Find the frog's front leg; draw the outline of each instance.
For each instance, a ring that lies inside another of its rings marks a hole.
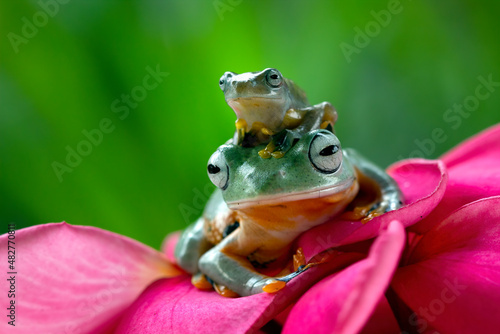
[[[292,147],[294,142],[299,139],[305,134],[314,129],[324,128],[333,132],[333,126],[337,119],[337,113],[333,107],[329,102],[323,102],[314,106],[298,109],[289,109],[286,113],[283,120],[282,127],[285,129],[278,133],[273,135],[272,140],[265,148],[258,153],[262,158],[268,158],[272,156],[275,158],[281,158]]]
[[[175,248],[175,256],[178,265],[186,271],[192,274],[199,272],[198,266],[198,262],[201,256],[212,246],[206,238],[204,234],[204,218],[200,217],[197,221],[189,226],[182,234]]]
[[[373,205],[367,210],[368,220],[376,216],[389,211],[395,210],[401,207],[403,203],[403,196],[397,183],[382,169],[352,149],[343,149],[346,155],[359,173],[358,177],[360,184],[364,183],[363,178],[367,178],[376,184],[380,193],[380,198],[378,202]]]
[[[331,131],[333,132],[333,126],[337,120],[338,116],[336,111],[332,105],[328,102],[323,102],[304,109],[304,114],[302,122],[297,126],[294,130],[302,135],[314,129],[325,128],[331,127]],[[285,120],[286,122],[286,115]]]
[[[261,274],[256,271],[246,256],[238,254],[234,251],[238,246],[238,239],[239,231],[234,231],[220,243],[208,251],[201,257],[198,265],[201,272],[218,284],[226,287],[235,292],[241,296],[246,296],[251,295],[265,291],[268,292],[274,292],[285,286],[286,282],[297,275],[288,275],[279,279],[266,276]],[[252,253],[249,249],[244,253]]]

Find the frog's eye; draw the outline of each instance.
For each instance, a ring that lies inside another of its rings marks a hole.
[[[272,87],[276,88],[282,85],[282,78],[281,74],[278,70],[272,69],[267,72],[266,77],[267,83]]]
[[[209,178],[214,185],[223,190],[227,188],[228,184],[229,174],[229,168],[226,163],[225,159],[221,153],[217,150],[211,157],[208,162],[207,170]]]
[[[225,91],[227,85],[230,80],[235,73],[233,72],[225,72],[222,76],[219,81],[219,85],[222,91]]]
[[[224,91],[226,82],[226,76],[225,74],[220,78],[219,83],[219,85],[222,91]]]
[[[321,132],[314,137],[310,145],[309,152],[309,158],[314,167],[321,172],[328,174],[336,172],[340,168],[342,161],[342,153],[340,147],[340,143],[338,139],[335,135]]]

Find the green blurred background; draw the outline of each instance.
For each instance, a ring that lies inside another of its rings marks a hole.
[[[447,110],[473,96],[480,82],[478,76],[500,81],[499,3],[492,1],[416,1],[402,0],[390,17],[374,14],[392,8],[391,1],[240,1],[236,0],[180,1],[154,0],[120,1],[66,1],[56,7],[53,0],[0,1],[1,58],[0,63],[0,220],[6,231],[8,222],[15,222],[19,228],[31,225],[64,220],[73,224],[97,226],[132,237],[157,248],[167,233],[184,227],[198,215],[211,187],[206,172],[206,162],[213,151],[233,134],[235,117],[218,86],[218,79],[225,71],[244,72],[274,67],[300,85],[307,92],[311,102],[331,101],[340,113],[336,131],[345,147],[354,147],[384,167],[397,160],[423,152],[426,157],[435,158],[467,137],[500,121],[500,89],[481,101],[469,115],[446,120]],[[66,165],[67,148],[76,149],[86,138],[82,131],[99,128],[102,119],[110,119],[113,131],[103,134],[101,142],[73,168],[58,177],[54,170],[54,161]],[[140,93],[148,67],[169,73],[143,100],[123,109],[122,94]],[[432,141],[432,130],[441,128],[446,140]],[[358,47],[348,58],[340,46]],[[371,37],[357,37],[366,27]],[[374,19],[380,16],[384,27]],[[426,143],[425,149],[419,148],[418,143]]]

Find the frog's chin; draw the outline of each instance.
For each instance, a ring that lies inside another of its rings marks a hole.
[[[285,101],[282,97],[275,96],[277,97],[241,97],[229,99],[226,100],[228,104],[236,114],[239,120],[244,119],[247,124],[247,133],[252,127],[254,122],[258,122],[262,123],[267,127],[273,129],[281,125],[286,110]]]
[[[347,193],[350,193],[354,185],[354,180],[348,180],[337,185],[314,188],[306,191],[292,193],[261,196],[250,199],[227,202],[228,207],[233,210],[244,209],[249,207],[260,206],[279,205],[285,203],[314,199],[318,199],[326,197],[338,197],[339,202],[345,197]]]

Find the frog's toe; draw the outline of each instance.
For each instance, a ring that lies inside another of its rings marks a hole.
[[[294,271],[297,271],[302,267],[306,265],[306,261],[305,256],[301,247],[299,247],[296,251],[296,252],[293,256],[293,261]]]
[[[271,157],[273,152],[277,149],[276,148],[274,141],[271,141],[266,147],[258,152],[259,156],[264,159],[267,159]]]
[[[192,284],[197,288],[201,290],[212,290],[213,286],[213,282],[207,277],[203,274],[202,273],[198,273],[194,275],[193,275],[191,279]]]
[[[274,293],[282,289],[286,286],[286,282],[281,280],[275,279],[272,279],[268,280],[267,284],[263,286],[262,290],[267,293]]]
[[[306,265],[304,264],[299,266],[296,271],[285,276],[276,279],[279,281],[282,281],[286,283],[290,281],[294,278],[301,274],[310,268],[316,265],[321,264],[319,263],[311,263]]]
[[[291,149],[294,144],[300,139],[301,135],[299,132],[292,130],[285,129],[273,137],[272,141],[275,143],[276,150],[272,157],[279,158],[284,156],[287,151]]]
[[[392,210],[388,202],[384,201],[380,202],[378,202],[374,204],[366,214],[367,215],[363,218],[361,220],[362,223],[366,223],[372,219],[385,213]]]
[[[276,149],[272,154],[273,157],[275,158],[279,158],[283,157],[288,150],[292,147],[292,144],[293,140],[289,138],[287,138],[282,141],[276,144]]]
[[[258,153],[261,158],[266,159],[270,158],[272,153],[267,150],[266,149],[266,148],[263,149],[258,152]]]
[[[271,152],[271,156],[277,159],[282,158],[285,154],[287,152],[281,151],[276,151],[272,153]]]
[[[333,127],[333,123],[330,121],[323,121],[320,126],[320,129],[324,129],[333,133],[334,132],[333,129],[334,129]]]
[[[377,212],[381,214],[384,213],[395,210],[399,209],[403,204],[401,200],[399,198],[395,197],[391,197],[389,198],[385,198],[383,199],[379,202],[374,204],[368,213],[369,215],[373,212]]]
[[[214,282],[213,286],[216,292],[220,295],[227,298],[235,298],[240,296],[235,292],[223,285],[222,285],[215,283]]]

